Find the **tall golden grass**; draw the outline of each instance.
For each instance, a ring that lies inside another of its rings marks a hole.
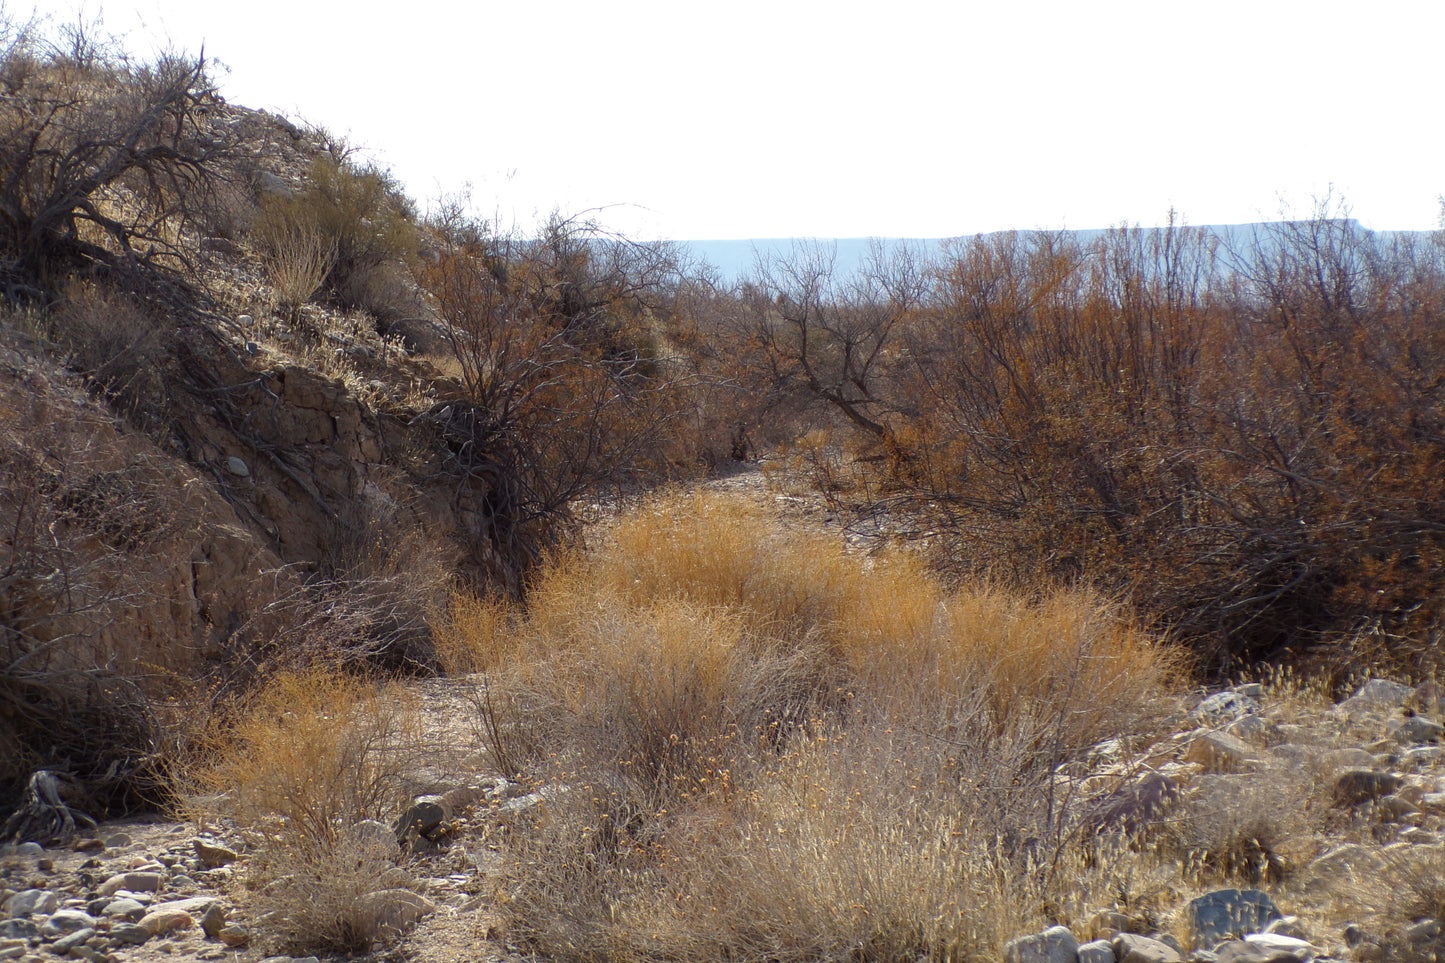
[[[534,579],[524,611],[459,598],[443,650],[458,664],[487,669],[494,729],[531,777],[563,787],[514,836],[509,886],[518,924],[544,955],[573,959],[977,959],[997,952],[1003,940],[1082,904],[1077,877],[1088,843],[1073,828],[1058,768],[1097,740],[1146,729],[1182,666],[1177,656],[1098,599],[1075,592],[1028,600],[990,588],[949,590],[906,554],[863,558],[826,535],[792,529],[747,500],[704,495],[661,496],[615,522],[589,550],[556,559]]]

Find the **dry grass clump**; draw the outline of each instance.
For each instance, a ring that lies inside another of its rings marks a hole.
[[[401,691],[329,670],[281,674],[218,716],[196,757],[202,760],[183,776],[200,817],[228,817],[250,839],[253,849],[247,880],[252,908],[262,929],[276,946],[294,949],[364,949],[381,931],[369,893],[413,886],[412,876],[397,863],[398,849],[382,828],[381,839],[357,825],[368,819],[390,822],[404,800],[401,780],[421,744],[419,720]]]
[[[619,521],[595,549],[556,560],[530,587],[525,613],[467,599],[456,601],[446,650],[456,662],[487,669],[486,729],[520,770],[555,787],[535,819],[521,818],[512,837],[511,906],[541,954],[565,959],[982,959],[1029,926],[1078,913],[1102,874],[1072,824],[1057,769],[1094,740],[1141,727],[1178,664],[1172,654],[1091,599],[1073,593],[1031,602],[993,591],[950,592],[908,559],[851,556],[825,536],[792,531],[746,502],[712,497],[660,498]]]

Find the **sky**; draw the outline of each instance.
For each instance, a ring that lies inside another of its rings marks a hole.
[[[845,0],[609,0],[351,0],[345,3],[304,0],[87,0],[82,9],[142,55],[167,47],[215,57],[222,94],[232,103],[279,112],[345,136],[400,179],[423,209],[466,190],[476,213],[525,228],[555,211],[593,216],[609,228],[642,240],[792,237],[946,237],[1009,229],[1083,229],[1164,222],[1172,209],[1189,224],[1231,224],[1308,214],[1319,197],[1343,199],[1350,214],[1374,229],[1420,230],[1440,228],[1445,179],[1444,73],[1438,49],[1445,31],[1442,0],[1067,0],[894,0],[864,4]],[[71,0],[41,0],[40,12],[73,21],[81,8]]]

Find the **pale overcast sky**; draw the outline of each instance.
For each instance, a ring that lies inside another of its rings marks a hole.
[[[1299,212],[1332,187],[1364,223],[1378,229],[1438,228],[1445,171],[1443,0],[1060,0],[957,0],[953,2],[810,0],[548,2],[544,0],[330,0],[110,0],[101,7],[107,28],[127,34],[132,53],[168,44],[222,60],[222,90],[230,101],[325,125],[369,149],[422,203],[470,183],[476,208],[527,225],[556,206],[570,213],[602,206],[601,221],[640,238],[714,239],[795,236],[948,236],[1011,228],[1089,228],[1161,221],[1172,206],[1191,224],[1236,223],[1277,217],[1285,204]],[[72,0],[41,0],[40,11],[73,18]]]

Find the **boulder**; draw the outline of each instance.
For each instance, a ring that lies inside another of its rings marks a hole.
[[[1272,899],[1261,890],[1222,889],[1201,896],[1189,902],[1186,913],[1191,941],[1196,946],[1210,947],[1221,940],[1261,931],[1271,922],[1282,916]]]
[[[1055,926],[1040,933],[1020,937],[1006,943],[1004,947],[1004,963],[1075,963],[1077,957],[1078,941],[1067,927]]]
[[[1335,804],[1339,806],[1352,806],[1370,802],[1393,793],[1398,789],[1401,783],[1401,777],[1393,773],[1373,769],[1357,768],[1347,768],[1338,773],[1333,784],[1332,791]]]
[[[1136,934],[1119,934],[1112,942],[1114,954],[1117,963],[1182,963],[1182,956],[1177,950],[1160,940]]]
[[[1252,756],[1250,747],[1240,739],[1222,732],[1199,730],[1194,733],[1184,754],[1184,759],[1202,766],[1208,772],[1234,772],[1244,768]]]
[[[1180,787],[1175,780],[1157,773],[1151,773],[1141,778],[1126,783],[1086,807],[1081,818],[1082,831],[1091,834],[1112,832],[1131,835],[1145,828],[1176,801],[1180,794]]]
[[[1336,711],[1351,718],[1370,713],[1385,713],[1405,705],[1412,699],[1415,690],[1411,687],[1394,681],[1382,679],[1370,679],[1356,693],[1336,706]]]
[[[1081,944],[1077,950],[1077,957],[1078,963],[1116,963],[1113,945],[1107,940],[1100,939]]]

